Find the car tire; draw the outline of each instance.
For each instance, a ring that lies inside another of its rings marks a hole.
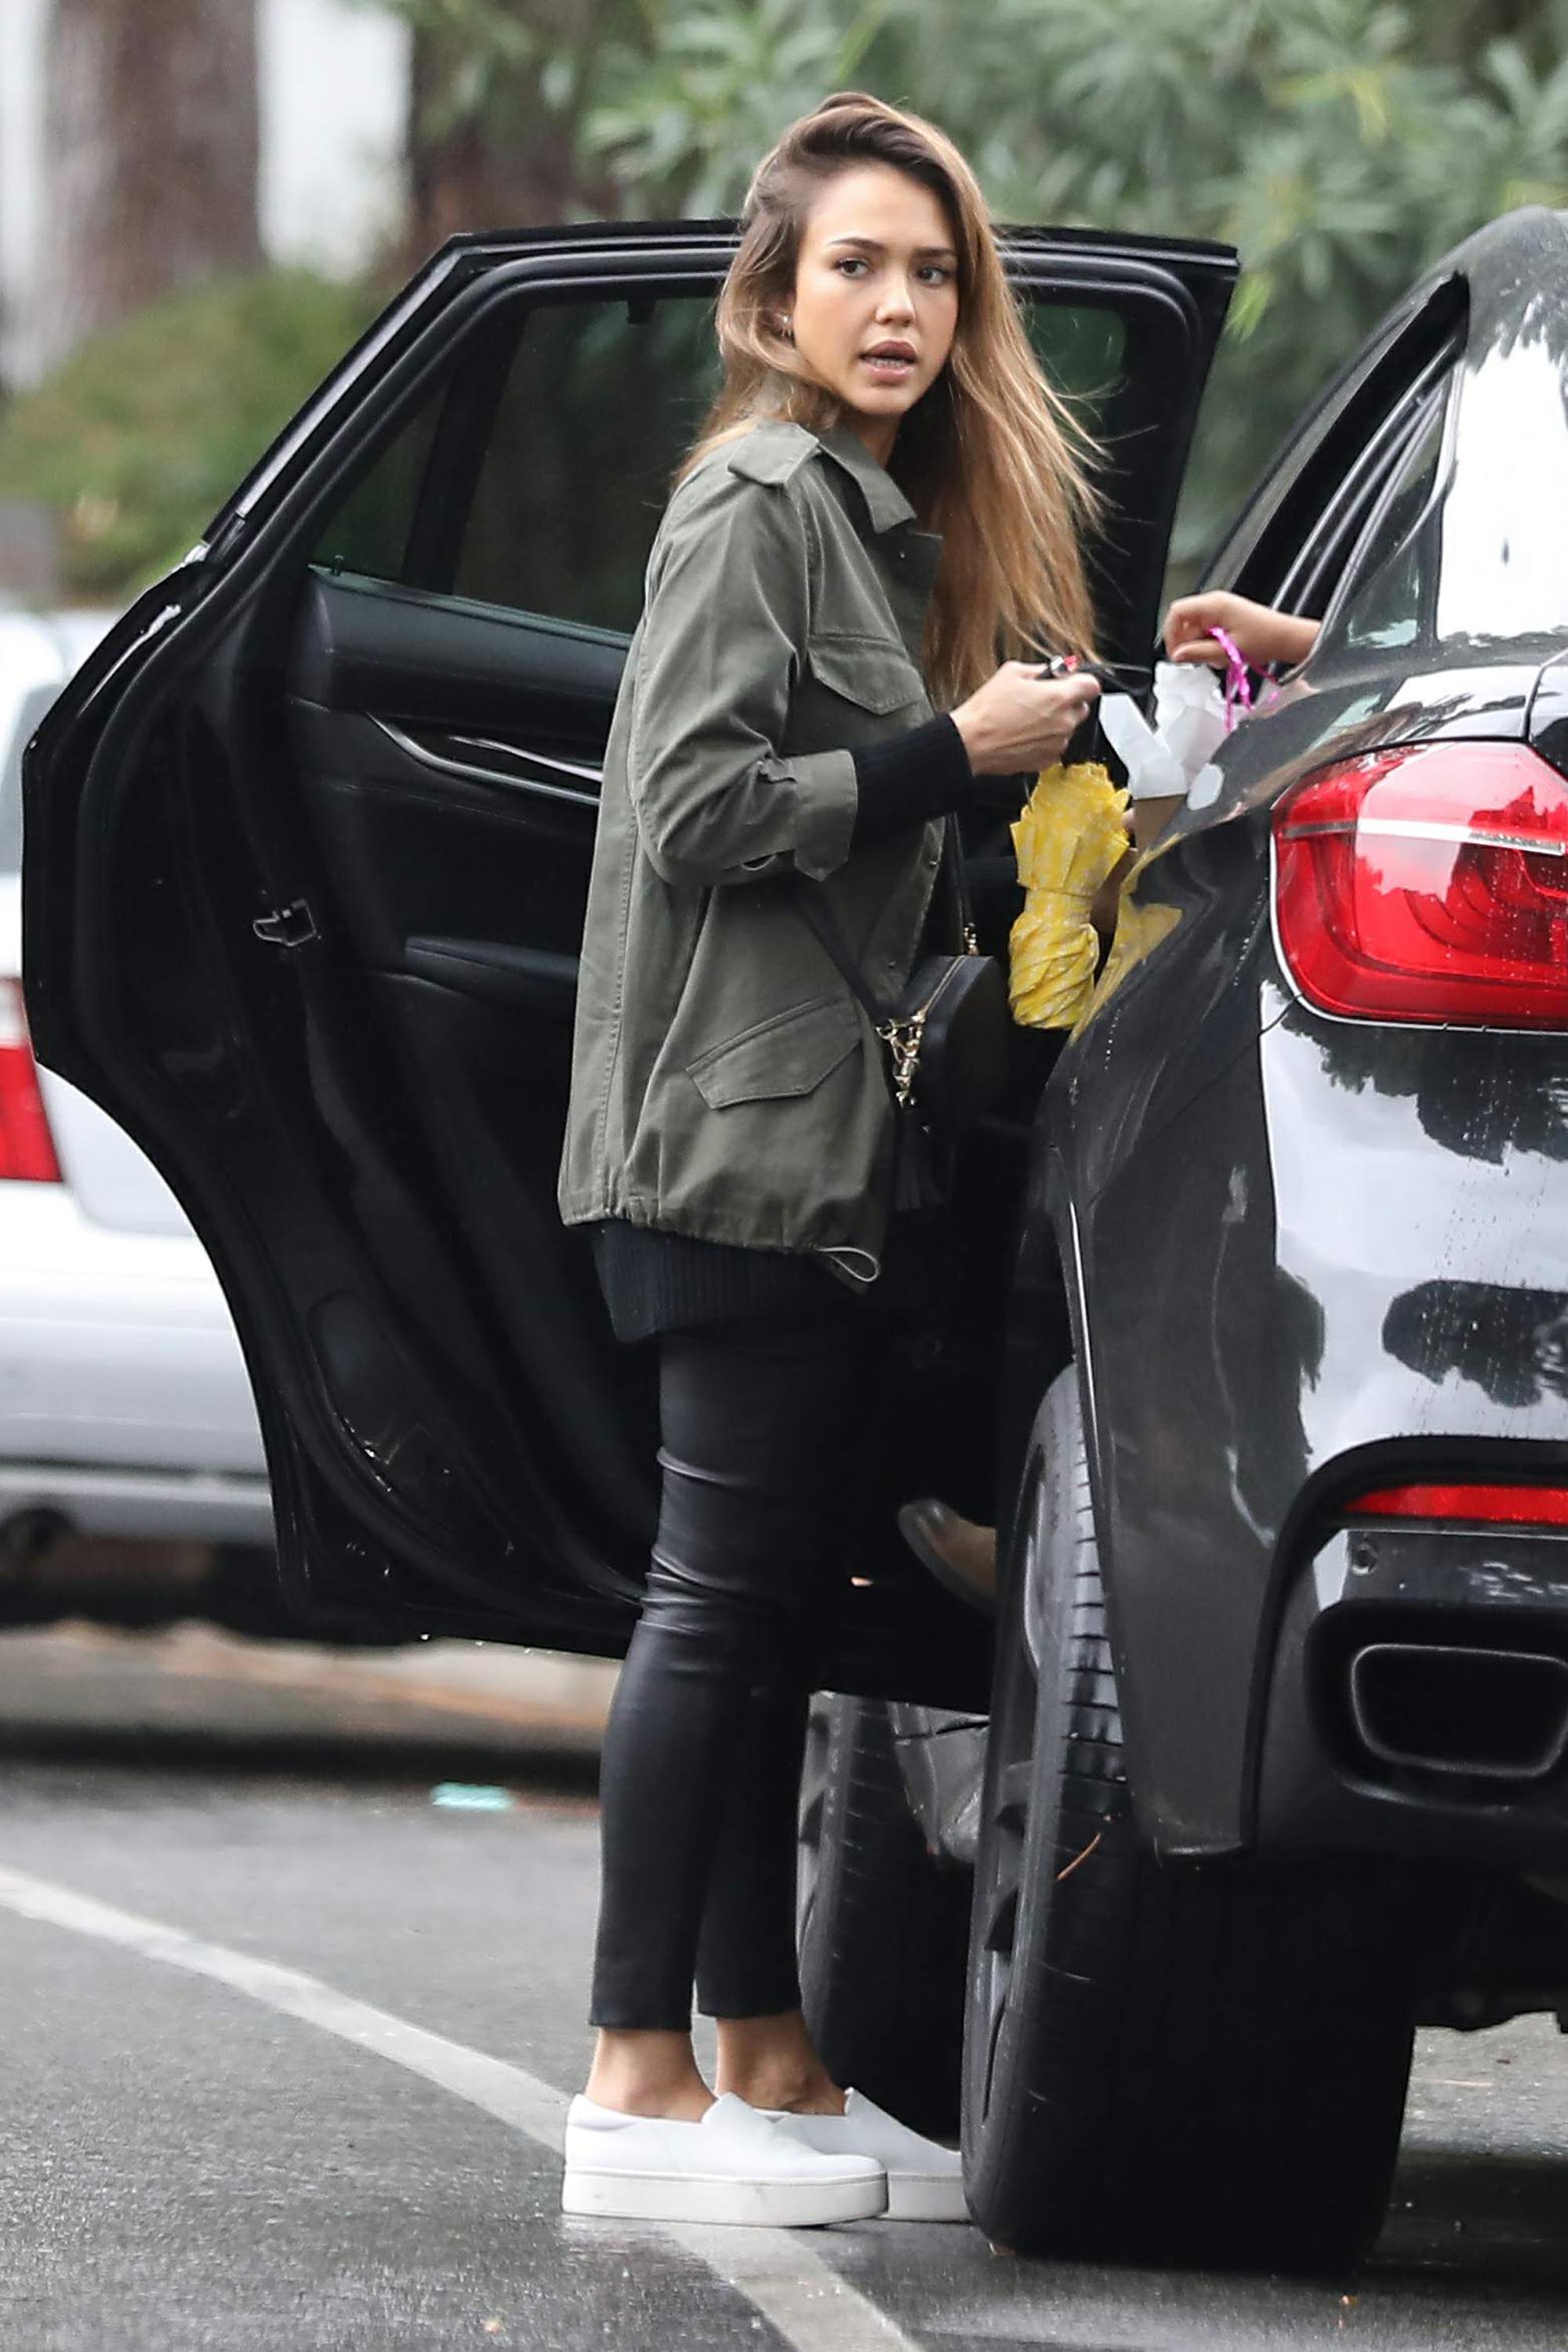
[[[939,2137],[957,2137],[971,1873],[931,1852],[907,1801],[885,1702],[838,1696],[815,1707],[802,1801],[799,1936],[803,2006],[814,2042],[834,2080],[857,2088],[917,2130]]]
[[[963,2092],[965,2177],[973,2217],[993,2241],[1018,2252],[1068,2258],[1338,2273],[1357,2263],[1375,2238],[1386,2208],[1408,2080],[1414,2007],[1405,1936],[1389,1892],[1367,1873],[1160,1864],[1141,1840],[1128,1801],[1114,1663],[1108,1635],[1075,1367],[1053,1383],[1034,1429],[1005,1582],[973,1906]]]

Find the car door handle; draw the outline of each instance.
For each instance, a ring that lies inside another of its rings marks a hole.
[[[427,770],[516,792],[597,809],[603,769],[538,751],[530,746],[448,732],[421,736],[388,719],[369,713],[373,725],[406,757]]]

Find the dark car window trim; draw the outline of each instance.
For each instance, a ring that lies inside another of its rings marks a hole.
[[[1342,566],[1322,614],[1319,642],[1326,646],[1337,638],[1338,625],[1347,602],[1374,577],[1400,560],[1415,540],[1426,530],[1435,509],[1442,503],[1454,459],[1457,414],[1455,371],[1453,366],[1428,388],[1390,466],[1380,492]],[[1422,504],[1398,544],[1387,551],[1375,574],[1363,571],[1364,552],[1375,544],[1389,509],[1399,494],[1408,460],[1437,415],[1443,418],[1443,439],[1434,476]],[[1428,636],[1427,614],[1420,616],[1418,637]]]
[[[1415,438],[1428,422],[1434,399],[1446,398],[1463,342],[1451,342],[1433,355],[1368,442],[1280,584],[1277,600],[1283,609],[1326,620],[1354,570],[1356,557],[1385,506]]]
[[[672,222],[556,224],[533,246],[481,233],[450,238],[345,353],[306,409],[282,430],[215,516],[205,542],[214,551],[248,521],[263,497],[342,425],[350,393],[375,360],[403,341],[415,351],[434,321],[448,315],[447,282],[458,277],[476,289],[524,273],[564,285],[584,283],[591,273],[652,277],[701,255],[723,270],[739,244],[740,223],[729,215]],[[1175,289],[1198,317],[1199,298],[1180,276],[1184,266],[1194,272],[1206,308],[1228,303],[1239,265],[1234,247],[1210,240],[1003,223],[996,232],[1004,255],[1020,270],[1047,261],[1057,274],[1079,270],[1107,283],[1130,284],[1139,274]]]
[[[480,478],[489,439],[505,389],[514,342],[501,320],[489,337],[480,337],[472,352],[458,361],[442,403],[417,491],[400,576],[407,586],[449,590],[456,581],[465,530]]]
[[[252,521],[269,541],[277,530],[292,530],[296,497],[321,502],[349,482],[341,454],[344,441],[353,442],[353,474],[367,469],[451,363],[454,339],[468,340],[488,317],[530,299],[556,301],[690,296],[715,289],[731,256],[730,246],[678,251],[632,247],[595,254],[564,272],[561,254],[546,254],[492,267],[425,318],[402,316],[407,345],[391,362],[376,397],[386,404],[368,434],[363,434],[361,410],[339,398],[315,407],[265,473],[225,510],[230,525]],[[1192,292],[1169,270],[1154,264],[1119,258],[1110,267],[1096,254],[1037,252],[1026,247],[1007,254],[1011,282],[1031,299],[1063,303],[1092,295],[1163,318],[1192,340],[1201,331],[1199,310]],[[277,505],[257,515],[256,502],[267,487],[278,488]],[[214,526],[213,553],[224,553],[228,534]]]
[[[1281,602],[1284,586],[1336,503],[1345,448],[1358,454],[1388,417],[1403,411],[1413,383],[1424,380],[1434,364],[1447,365],[1463,352],[1468,332],[1469,289],[1465,277],[1452,271],[1399,309],[1373,347],[1364,347],[1337,373],[1288,437],[1279,456],[1233,522],[1201,576],[1201,585],[1231,587],[1267,603]]]

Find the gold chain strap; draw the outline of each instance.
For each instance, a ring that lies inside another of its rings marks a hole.
[[[878,1025],[876,1034],[888,1045],[892,1066],[894,1101],[900,1110],[908,1108],[914,1096],[924,1029],[930,1008],[928,1003],[905,1020],[890,1019]],[[979,954],[978,938],[972,921],[966,920],[963,927],[964,952],[971,957]]]
[[[892,1066],[894,1100],[900,1109],[908,1108],[913,1094],[927,1008],[923,1008],[905,1021],[891,1020],[879,1025],[877,1033],[889,1047]]]

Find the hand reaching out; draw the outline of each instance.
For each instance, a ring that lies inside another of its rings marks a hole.
[[[1292,667],[1305,659],[1318,637],[1319,623],[1303,616],[1289,614],[1226,591],[1211,591],[1174,600],[1167,614],[1163,633],[1167,652],[1173,662],[1224,667],[1226,653],[1212,634],[1215,626],[1225,629],[1252,667],[1261,669],[1274,663]]]

